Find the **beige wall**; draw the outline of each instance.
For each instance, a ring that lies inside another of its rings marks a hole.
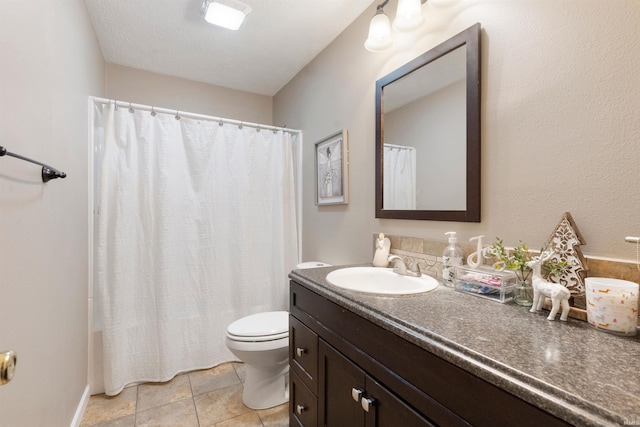
[[[40,167],[9,157],[0,157],[0,350],[12,349],[18,353],[17,371],[13,380],[0,388],[0,426],[70,426],[87,384],[87,241],[88,237],[87,186],[87,95],[101,95],[104,84],[104,63],[84,2],[80,0],[68,0],[25,2],[20,0],[1,0],[0,8],[0,144],[10,151],[47,163],[67,173],[68,177],[43,184],[40,179]]]
[[[171,109],[175,109],[195,113],[268,125],[272,125],[272,97],[245,92],[149,72],[112,64],[106,64],[106,87],[105,94],[107,98]]]
[[[444,240],[444,231],[457,230],[462,241],[483,233],[489,241],[500,235],[510,246],[522,240],[535,248],[548,238],[565,211],[570,211],[588,244],[582,247],[584,254],[635,260],[635,247],[623,241],[626,235],[640,235],[640,143],[640,80],[636,77],[640,66],[640,32],[636,31],[640,16],[640,3],[636,0],[605,2],[598,0],[511,0],[430,0],[424,8],[427,22],[412,41],[375,55],[362,48],[370,19],[375,10],[375,4],[274,97],[274,120],[305,131],[303,258],[338,263],[368,262],[372,255],[372,234],[378,232]],[[398,220],[378,220],[374,218],[374,93],[375,81],[404,63],[477,22],[482,23],[482,223],[475,224]],[[344,207],[314,207],[313,174],[313,142],[342,128],[349,130],[350,142],[351,202]],[[389,8],[393,16],[394,1]]]

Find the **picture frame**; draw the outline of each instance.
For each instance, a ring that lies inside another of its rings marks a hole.
[[[315,143],[315,182],[316,206],[343,204],[348,204],[349,198],[349,186],[348,135],[347,130],[343,129]]]

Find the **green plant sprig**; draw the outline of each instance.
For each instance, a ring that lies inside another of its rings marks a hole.
[[[520,241],[519,245],[511,250],[505,248],[502,239],[496,238],[496,242],[488,249],[488,254],[500,260],[493,265],[495,269],[501,270],[506,269],[514,271],[519,282],[527,282],[533,270],[525,264],[531,260],[533,255],[526,243]],[[549,260],[543,264],[542,269],[545,278],[552,277],[557,277],[566,272],[569,267],[567,261],[561,261]],[[546,244],[540,251],[541,254],[547,250]]]
[[[507,250],[504,246],[502,239],[496,237],[496,241],[491,247],[490,254],[499,259],[499,261],[494,264],[494,268],[499,269],[506,269],[514,271],[519,281],[523,282],[527,281],[532,271],[526,264],[531,258],[531,254],[529,251],[529,247],[524,242],[520,241],[520,244],[511,251]]]
[[[564,274],[568,270],[569,266],[566,260],[560,261],[551,260],[544,263],[542,267],[543,275],[545,278],[562,276],[560,275]]]

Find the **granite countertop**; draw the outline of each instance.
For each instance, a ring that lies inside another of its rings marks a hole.
[[[596,330],[585,322],[569,318],[567,322],[546,320],[548,312],[530,313],[527,308],[510,303],[503,304],[456,291],[441,285],[435,290],[424,294],[395,297],[376,296],[346,290],[329,284],[325,279],[328,273],[343,266],[293,270],[288,277],[310,290],[477,376],[576,426],[640,425],[640,337],[622,337]]]

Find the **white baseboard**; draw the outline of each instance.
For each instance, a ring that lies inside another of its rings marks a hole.
[[[90,388],[88,384],[87,384],[84,391],[75,413],[72,421],[69,427],[80,427],[81,422],[87,406],[90,396]]]

